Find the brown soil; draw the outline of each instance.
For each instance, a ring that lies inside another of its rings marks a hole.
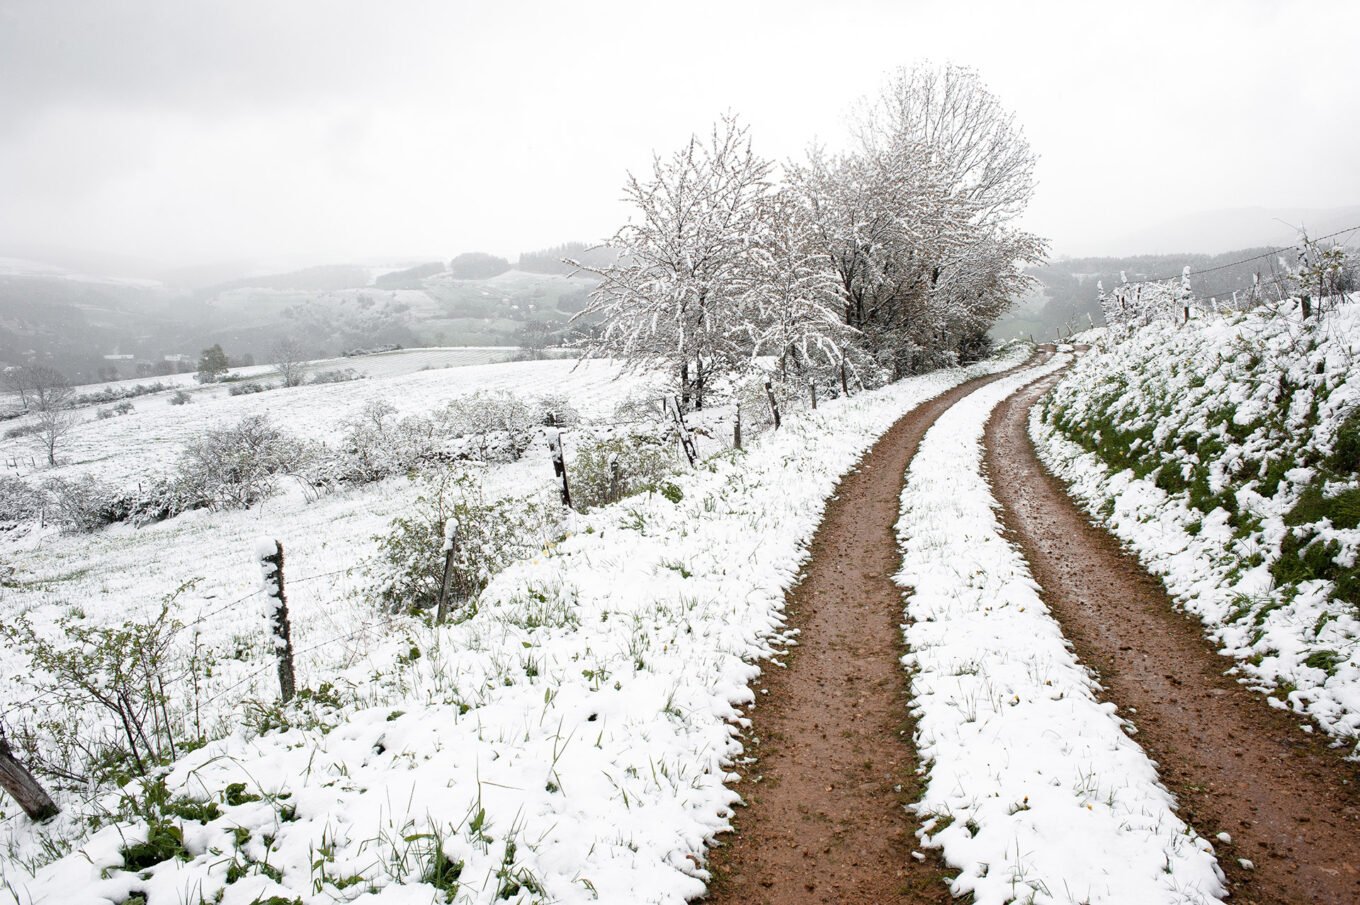
[[[757,684],[758,706],[744,741],[758,762],[745,768],[739,787],[746,806],[734,818],[735,832],[710,853],[712,881],[706,903],[877,903],[950,901],[939,862],[912,859],[915,824],[904,806],[918,797],[905,676],[902,666],[902,591],[891,581],[902,560],[893,532],[906,468],[927,428],[956,401],[996,376],[970,381],[915,409],[896,423],[841,482],[814,537],[802,576],[785,601],[789,625],[800,631],[798,645],[790,649],[784,668],[768,665]]]
[[[1180,802],[1181,815],[1214,844],[1230,882],[1233,903],[1360,903],[1360,770],[1327,746],[1325,738],[1300,731],[1300,718],[1269,708],[1262,698],[1223,674],[1232,664],[1212,649],[1197,620],[1176,611],[1164,590],[1106,531],[1093,526],[1036,458],[1026,428],[1029,409],[1057,377],[1038,381],[1000,405],[986,428],[987,467],[1010,533],[1023,551],[1047,602],[1083,662],[1096,671],[1108,695],[1137,726],[1137,739],[1160,766],[1161,777]],[[1213,838],[1224,830],[1233,837],[1230,845]],[[1237,859],[1250,859],[1255,869],[1242,869]]]

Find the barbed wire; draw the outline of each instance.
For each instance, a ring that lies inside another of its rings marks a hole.
[[[352,640],[380,625],[385,620],[377,619],[364,624],[354,631],[319,642],[293,651],[293,656],[298,657],[327,646]],[[226,695],[272,669],[277,668],[277,664],[271,662],[253,671],[231,685],[226,687],[204,701],[203,707],[216,702]]]

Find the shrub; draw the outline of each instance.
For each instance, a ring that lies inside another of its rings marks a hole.
[[[19,426],[6,430],[4,435],[6,439],[11,439],[38,434],[41,430],[41,425],[35,422],[28,424]]]
[[[182,405],[190,403],[192,400],[190,395],[185,390],[177,390],[168,400],[171,405]]]
[[[228,392],[230,396],[238,396],[265,392],[276,388],[275,385],[264,382],[253,382],[247,383],[243,382],[233,384],[229,387]]]
[[[376,538],[380,547],[368,571],[375,580],[376,596],[386,608],[395,611],[416,611],[436,606],[443,579],[445,523],[452,518],[458,523],[452,581],[452,599],[467,615],[473,611],[478,596],[494,575],[516,560],[535,554],[550,538],[556,524],[546,507],[521,497],[487,501],[478,485],[465,474],[447,471],[427,480],[426,487],[411,506],[409,515],[392,520],[387,534]]]
[[[131,413],[135,410],[133,404],[129,401],[123,400],[113,406],[113,411],[119,415],[126,415]]]
[[[47,519],[67,530],[84,532],[93,531],[123,519],[127,514],[126,503],[112,487],[88,475],[73,480],[54,478],[44,483],[43,490],[50,503]]]
[[[634,435],[629,437],[589,442],[579,447],[568,474],[574,506],[583,509],[609,504],[644,490],[656,488],[664,476],[673,470],[675,460],[661,441],[652,436]]]
[[[574,427],[580,424],[582,420],[580,413],[564,394],[545,394],[538,397],[534,403],[534,411],[537,422],[541,425],[554,425],[560,427]]]
[[[181,724],[171,717],[167,690],[184,678],[181,667],[172,666],[171,646],[180,624],[168,615],[174,600],[186,585],[164,599],[157,615],[146,621],[128,621],[116,626],[94,626],[75,616],[62,617],[56,639],[38,633],[24,614],[0,627],[0,637],[26,657],[31,669],[23,681],[45,696],[45,705],[34,723],[19,725],[16,736],[34,764],[56,778],[72,781],[123,782],[130,776],[145,776],[149,770],[174,758],[177,753],[176,731]]]
[[[363,407],[358,416],[346,423],[338,458],[335,464],[335,478],[341,482],[363,484],[410,471],[423,463],[436,460],[441,457],[441,440],[437,424],[430,419],[415,415],[397,420],[392,417],[397,410],[384,400],[372,400]]]
[[[42,510],[45,500],[43,493],[20,478],[9,476],[0,476],[0,523],[16,524],[36,518]]]
[[[504,455],[513,460],[518,460],[532,440],[541,417],[517,395],[503,391],[479,391],[449,402],[443,414],[443,426],[455,437],[479,437],[483,450],[483,457],[489,460]]]
[[[265,415],[250,415],[234,426],[209,430],[185,448],[177,468],[180,496],[212,509],[247,508],[273,494],[277,475],[299,471],[313,454],[306,444],[288,436],[274,426]]]
[[[363,377],[352,368],[322,370],[312,375],[309,382],[313,384],[328,384],[353,381]]]

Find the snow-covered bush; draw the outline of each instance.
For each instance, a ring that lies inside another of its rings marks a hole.
[[[127,514],[126,504],[115,488],[89,475],[84,475],[75,479],[53,478],[44,483],[42,489],[49,503],[47,510],[47,520],[69,531],[93,531],[124,519]]]
[[[315,372],[307,382],[313,384],[328,384],[346,382],[361,379],[362,375],[350,368],[332,369]]]
[[[450,518],[457,523],[451,590],[452,611],[463,617],[474,612],[478,596],[495,574],[513,562],[539,552],[556,533],[556,520],[544,504],[527,498],[486,499],[479,485],[468,475],[450,470],[424,479],[426,485],[405,516],[392,520],[388,533],[377,538],[379,551],[367,568],[374,581],[374,596],[391,611],[420,611],[436,606],[443,581],[445,529]]]
[[[612,503],[638,492],[659,487],[663,478],[675,469],[675,456],[659,438],[646,435],[632,435],[625,437],[587,442],[579,448],[568,472],[574,507],[585,509]]]
[[[43,493],[22,479],[14,476],[0,476],[0,525],[22,523],[38,517],[43,507],[45,500]]]
[[[229,395],[236,396],[260,393],[268,391],[276,388],[274,384],[262,382],[243,382],[239,383],[233,383],[228,390]]]
[[[369,401],[356,417],[346,422],[339,449],[327,465],[334,480],[346,484],[362,484],[409,472],[421,465],[441,459],[443,440],[438,423],[433,419],[415,415],[399,419],[392,417],[397,410],[383,399]]]
[[[536,419],[540,425],[554,425],[560,427],[574,427],[580,424],[582,420],[580,413],[564,394],[545,394],[535,398],[533,407]]]
[[[455,437],[478,437],[486,458],[493,458],[502,452],[513,460],[518,460],[532,440],[541,419],[535,408],[513,393],[502,391],[480,391],[456,398],[447,405],[442,415],[442,427]]]
[[[177,390],[168,400],[170,405],[183,405],[191,402],[192,398],[188,393],[183,390]]]
[[[314,453],[306,444],[285,434],[271,423],[266,415],[250,415],[234,426],[209,430],[186,447],[177,465],[177,478],[183,495],[213,509],[247,508],[271,495],[276,490],[276,475],[298,472]]]

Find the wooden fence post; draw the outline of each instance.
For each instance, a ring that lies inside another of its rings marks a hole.
[[[771,410],[774,422],[774,427],[777,431],[781,426],[781,418],[777,402],[772,390],[772,385],[771,381],[767,380],[764,385],[766,390],[768,402]]]
[[[456,519],[451,518],[446,521],[444,528],[444,541],[442,549],[445,558],[436,613],[436,625],[442,625],[446,618],[453,577],[458,523]]]
[[[31,820],[38,821],[45,820],[59,813],[59,808],[23,764],[14,757],[8,742],[4,737],[0,735],[0,785],[20,806]]]
[[[561,496],[564,506],[571,510],[572,505],[560,431],[555,428],[550,428],[548,432],[547,437],[555,474],[561,483]]]
[[[285,589],[283,545],[278,540],[263,538],[256,546],[266,587],[265,592],[270,601],[265,607],[271,623],[271,632],[278,661],[278,672],[281,702],[285,704],[292,700],[296,691],[291,632]]]
[[[695,464],[697,453],[691,436],[684,419],[680,398],[676,396],[673,400],[674,409],[673,414],[673,419],[677,429],[682,447],[691,466]]]
[[[846,364],[843,359],[839,369],[840,375],[840,379],[842,394],[845,398],[849,396]]]
[[[809,381],[809,386],[811,401],[811,407],[814,412],[817,408],[817,394],[815,384],[813,381]]]
[[[607,498],[610,503],[619,500],[620,478],[620,469],[617,452],[609,454],[608,463],[610,478],[609,489]]]
[[[734,432],[734,448],[738,450],[742,449],[741,411],[741,404],[737,403],[735,409]]]

